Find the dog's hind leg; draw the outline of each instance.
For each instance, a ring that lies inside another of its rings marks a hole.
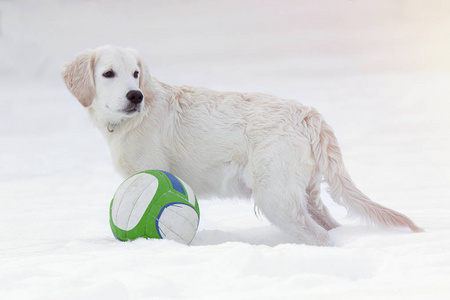
[[[307,208],[310,215],[314,220],[314,221],[327,230],[331,230],[332,229],[341,226],[330,214],[327,208],[321,200],[320,195],[320,185],[322,180],[322,176],[320,172],[316,169],[313,174],[309,183],[306,189]]]
[[[257,157],[253,163],[252,172],[253,178],[252,186],[255,204],[257,208],[261,211],[270,222],[290,234],[298,238],[300,242],[312,245],[319,245],[323,246],[332,244],[327,230],[314,221],[308,212],[307,201],[306,187],[311,177],[314,166],[312,159],[309,158],[309,154],[302,159],[299,154],[292,154],[295,161],[295,163],[286,160],[286,149],[281,149],[277,146],[272,149],[265,148],[265,153],[264,157],[254,155]],[[266,155],[270,153],[273,155]]]

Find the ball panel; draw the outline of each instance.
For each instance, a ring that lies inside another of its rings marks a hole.
[[[117,212],[120,206],[124,196],[128,189],[134,182],[134,181],[139,179],[139,175],[135,175],[125,180],[118,188],[113,198],[113,199],[111,207],[111,211],[113,211],[114,212],[112,216],[114,220],[117,216]]]
[[[186,193],[183,187],[183,186],[178,178],[170,173],[163,171],[159,171],[166,175],[169,180],[171,184],[173,189],[180,193],[184,195],[186,195]]]
[[[189,185],[188,185],[182,180],[178,178],[182,183],[186,191],[187,195],[187,199],[190,204],[195,207],[196,205],[196,199],[195,195],[193,191],[190,187]]]
[[[146,235],[145,227],[143,226],[137,226],[130,230],[123,230],[117,227],[112,227],[113,231],[113,233],[117,239],[121,240],[122,241],[129,241],[134,240],[141,237],[146,238],[154,238],[154,237]]]
[[[149,184],[142,193],[137,200],[130,216],[128,223],[127,228],[130,229],[134,228],[140,221],[144,215],[156,193],[159,187],[158,180],[150,182]]]
[[[183,203],[189,205],[186,199],[186,196],[174,191],[171,187],[167,187],[163,189],[165,193],[158,195],[160,197],[155,197],[152,202],[147,212],[148,214],[146,222],[146,235],[150,237],[157,238],[163,238],[159,232],[158,225],[158,219],[164,209],[168,206],[174,203]],[[164,176],[160,181],[167,180],[167,177]]]
[[[119,188],[114,198],[111,210],[111,214],[113,222],[117,227],[123,230],[129,230],[135,227],[139,222],[153,198],[158,188],[158,181],[156,177],[150,174],[140,173],[126,180]]]
[[[162,209],[155,226],[158,228],[158,233],[162,238],[172,240],[186,244],[190,243],[195,235],[198,225],[199,218],[197,212],[192,206],[181,203],[171,203]]]

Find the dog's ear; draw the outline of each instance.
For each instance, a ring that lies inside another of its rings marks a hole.
[[[74,61],[66,65],[62,74],[63,79],[65,83],[68,88],[84,107],[87,107],[91,105],[95,95],[94,67],[95,63],[95,51],[89,50],[79,54]]]
[[[142,89],[146,83],[148,75],[148,70],[146,65],[138,58],[138,66],[140,70],[139,85],[140,88]]]
[[[147,102],[149,102],[154,99],[154,95],[152,91],[150,83],[151,81],[151,77],[146,64],[140,59],[138,54],[135,51],[137,58],[138,62],[138,66],[140,70],[139,85],[139,87],[142,91]]]

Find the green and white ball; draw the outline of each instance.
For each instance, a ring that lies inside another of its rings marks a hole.
[[[185,182],[168,172],[156,170],[148,170],[136,174],[128,178],[120,185],[112,200],[110,208],[110,223],[112,231],[116,238],[122,241],[133,240],[141,237],[146,238],[165,239],[174,240],[181,243],[189,244],[195,236],[198,227],[200,214],[197,200],[193,191]]]

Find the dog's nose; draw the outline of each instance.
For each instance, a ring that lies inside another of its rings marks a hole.
[[[137,104],[141,103],[143,99],[143,95],[141,91],[137,90],[132,90],[127,93],[126,98],[131,102],[135,104]]]

